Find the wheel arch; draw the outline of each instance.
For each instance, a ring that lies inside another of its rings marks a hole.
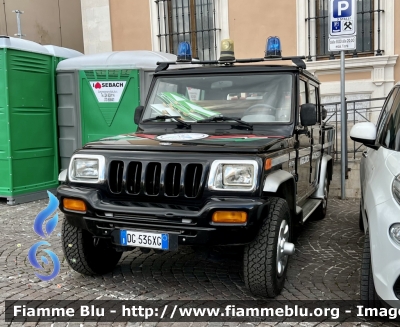
[[[288,204],[292,219],[296,216],[296,183],[293,175],[286,171],[282,170],[278,170],[268,174],[264,182],[263,191],[263,196],[269,196],[278,197],[284,199]]]
[[[324,197],[324,188],[325,178],[328,177],[328,182],[332,181],[333,171],[333,160],[331,156],[329,155],[324,155],[320,160],[320,161],[317,166],[318,167],[317,174],[318,178],[318,182],[319,184],[317,189],[311,196],[311,198],[323,199]]]

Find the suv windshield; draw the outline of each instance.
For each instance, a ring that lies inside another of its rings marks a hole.
[[[151,94],[143,116],[143,120],[163,115],[180,116],[183,121],[194,122],[220,115],[238,118],[246,122],[256,123],[291,122],[292,94],[292,74],[268,74],[193,76],[182,76],[158,78]],[[154,122],[171,122],[175,119],[161,119]]]

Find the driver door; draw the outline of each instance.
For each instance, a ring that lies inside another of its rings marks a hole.
[[[296,141],[298,142],[297,157],[296,163],[297,167],[296,172],[298,180],[297,185],[297,193],[298,203],[301,204],[307,199],[309,189],[310,181],[311,159],[311,133],[310,129],[305,129],[301,126],[300,113],[300,108],[302,104],[308,103],[309,99],[309,95],[307,81],[300,79],[299,82],[299,90],[300,88],[299,101],[298,131],[296,134]]]

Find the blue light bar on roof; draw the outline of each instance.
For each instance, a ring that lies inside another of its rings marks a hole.
[[[266,49],[265,54],[265,58],[280,58],[282,57],[282,53],[281,42],[279,38],[280,37],[273,36],[275,37],[269,37],[267,41]]]
[[[177,62],[191,62],[192,60],[192,50],[190,45],[189,42],[183,41],[185,42],[180,42],[178,46],[177,58]]]

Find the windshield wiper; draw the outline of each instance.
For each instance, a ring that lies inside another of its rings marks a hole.
[[[145,119],[141,122],[146,122],[158,120],[164,119],[162,120],[169,119],[173,119],[179,123],[185,126],[186,127],[190,128],[191,126],[191,124],[189,124],[180,119],[182,117],[180,116],[176,116],[164,115],[160,115],[158,116],[146,119]]]
[[[206,123],[210,122],[227,121],[234,121],[238,123],[251,129],[253,129],[253,125],[245,122],[240,119],[241,118],[233,117],[227,117],[222,115],[218,115],[210,118],[202,119],[197,121],[197,123]]]

